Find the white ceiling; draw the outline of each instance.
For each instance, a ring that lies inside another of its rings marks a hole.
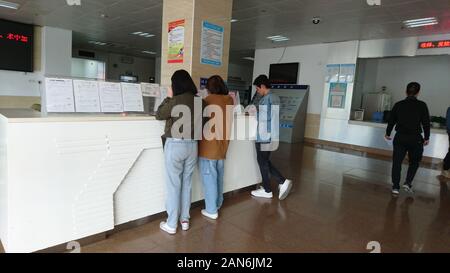
[[[382,6],[369,6],[365,0],[234,0],[233,18],[240,20],[232,24],[231,54],[232,62],[242,62],[242,58],[252,54],[254,49],[350,40],[400,37],[446,33],[450,33],[450,0],[382,0]],[[74,30],[74,46],[89,49],[105,49],[105,47],[94,46],[86,43],[90,40],[112,43],[105,50],[135,55],[140,55],[142,50],[160,52],[162,5],[163,0],[82,0],[82,7],[68,7],[65,0],[8,0],[23,5],[18,11],[0,8],[0,18],[29,23],[59,27]],[[441,24],[435,26],[412,29],[402,29],[403,20],[437,16]],[[272,43],[266,36],[282,35],[291,38],[290,42]],[[143,38],[129,34],[137,31],[143,31],[157,35],[151,38]],[[311,18],[319,15],[323,21],[318,25],[312,24]],[[101,14],[106,14],[108,18],[102,18]]]

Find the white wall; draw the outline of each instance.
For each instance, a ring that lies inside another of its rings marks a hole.
[[[72,31],[68,30],[61,29],[49,27],[44,27],[42,34],[43,41],[42,45],[43,55],[43,62],[44,72],[46,76],[55,76],[70,77],[71,73],[72,59],[71,61],[72,43]]]
[[[131,64],[125,64],[121,62],[122,55],[115,54],[111,53],[107,62],[107,78],[113,80],[119,80],[121,75],[127,74],[125,72],[130,72],[134,75],[139,77],[139,81],[144,82],[148,82],[150,77],[155,77],[155,59],[148,59],[133,57],[135,63]],[[114,64],[117,64],[117,67],[114,67]]]
[[[119,80],[121,75],[127,74],[125,72],[130,72],[134,75],[138,76],[140,81],[144,82],[148,82],[150,77],[156,77],[156,70],[155,59],[151,58],[131,57],[133,59],[133,63],[131,64],[122,63],[122,57],[130,58],[130,56],[100,51],[85,50],[87,51],[95,53],[95,60],[101,61],[106,63],[106,80]],[[79,49],[74,47],[72,55],[76,58],[79,58],[78,53]],[[114,66],[116,63],[117,67]]]
[[[245,65],[229,63],[229,66],[228,77],[239,78],[241,78],[241,80],[245,81],[248,86],[252,85],[253,79],[253,66],[251,65]]]
[[[260,49],[255,51],[255,59],[253,77],[254,78],[261,74],[269,75],[270,68],[270,64],[277,63],[285,63],[298,62],[300,63],[299,84],[310,85],[310,92],[308,109],[308,113],[313,114],[320,114],[322,109],[322,105],[324,90],[325,69],[328,57],[329,44],[318,44],[316,45],[310,45],[284,48],[266,49]]]
[[[74,77],[81,78],[85,78],[101,80],[105,80],[106,78],[106,65],[104,61],[91,60],[76,58],[72,58],[72,69],[71,76]]]
[[[321,44],[269,49],[258,49],[255,53],[255,60],[253,78],[261,74],[269,74],[270,64],[277,63],[300,62],[300,67],[299,83],[310,85],[311,89],[308,111],[309,114],[320,114],[322,111],[322,104],[324,97],[324,87],[325,68],[326,64],[335,63],[354,63],[355,55],[358,57],[373,58],[387,56],[405,56],[418,55],[441,54],[450,54],[450,49],[422,50],[418,49],[418,43],[422,41],[446,39],[450,39],[450,34],[445,35],[438,35],[392,39],[372,40],[357,42]],[[379,69],[372,64],[368,66],[365,77],[373,77],[373,72]],[[371,90],[382,87],[373,85],[365,87]],[[358,88],[355,92],[355,96],[360,96]],[[338,62],[338,60],[346,60],[349,62]],[[353,48],[356,43],[357,47]]]
[[[43,74],[40,70],[33,73],[16,72],[10,71],[6,71],[0,70],[0,96],[21,96],[40,97],[40,86],[38,82],[43,80]]]

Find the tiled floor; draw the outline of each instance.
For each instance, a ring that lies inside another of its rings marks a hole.
[[[292,194],[285,201],[253,199],[247,191],[227,199],[217,222],[207,220],[200,215],[200,207],[192,209],[192,229],[187,232],[180,232],[174,236],[167,235],[159,230],[160,219],[139,227],[114,234],[104,241],[83,247],[82,252],[273,252],[369,252],[366,247],[370,241],[380,242],[382,252],[450,252],[450,193],[448,189],[449,183],[440,180],[438,171],[427,169],[420,169],[415,182],[417,193],[413,198],[402,194],[399,198],[393,198],[390,193],[390,162],[377,159],[360,157],[296,145],[283,145],[280,150],[273,155],[273,161],[285,175],[293,179],[295,184]]]

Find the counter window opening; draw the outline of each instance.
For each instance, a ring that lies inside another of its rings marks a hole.
[[[429,106],[431,116],[440,117],[445,116],[448,105],[448,101],[443,97],[450,92],[450,78],[447,74],[450,69],[450,56],[446,55],[431,55],[429,56],[401,57],[373,58],[362,58],[358,59],[355,84],[352,102],[352,109],[351,120],[361,120],[362,113],[364,111],[362,120],[368,122],[386,123],[389,116],[390,111],[395,103],[406,98],[406,87],[409,82],[419,82],[423,87],[418,99],[425,101]]]

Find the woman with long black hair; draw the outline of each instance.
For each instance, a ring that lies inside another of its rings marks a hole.
[[[166,206],[168,219],[160,224],[160,228],[164,231],[170,234],[176,234],[179,220],[184,231],[189,229],[192,183],[192,177],[198,158],[198,141],[201,137],[202,119],[202,103],[201,98],[197,97],[197,89],[191,77],[187,71],[183,70],[179,70],[174,73],[171,79],[172,84],[168,96],[159,107],[156,115],[156,119],[166,121],[164,138],[166,139],[164,149],[166,173],[166,191],[167,195]],[[196,112],[194,107],[199,107]]]

